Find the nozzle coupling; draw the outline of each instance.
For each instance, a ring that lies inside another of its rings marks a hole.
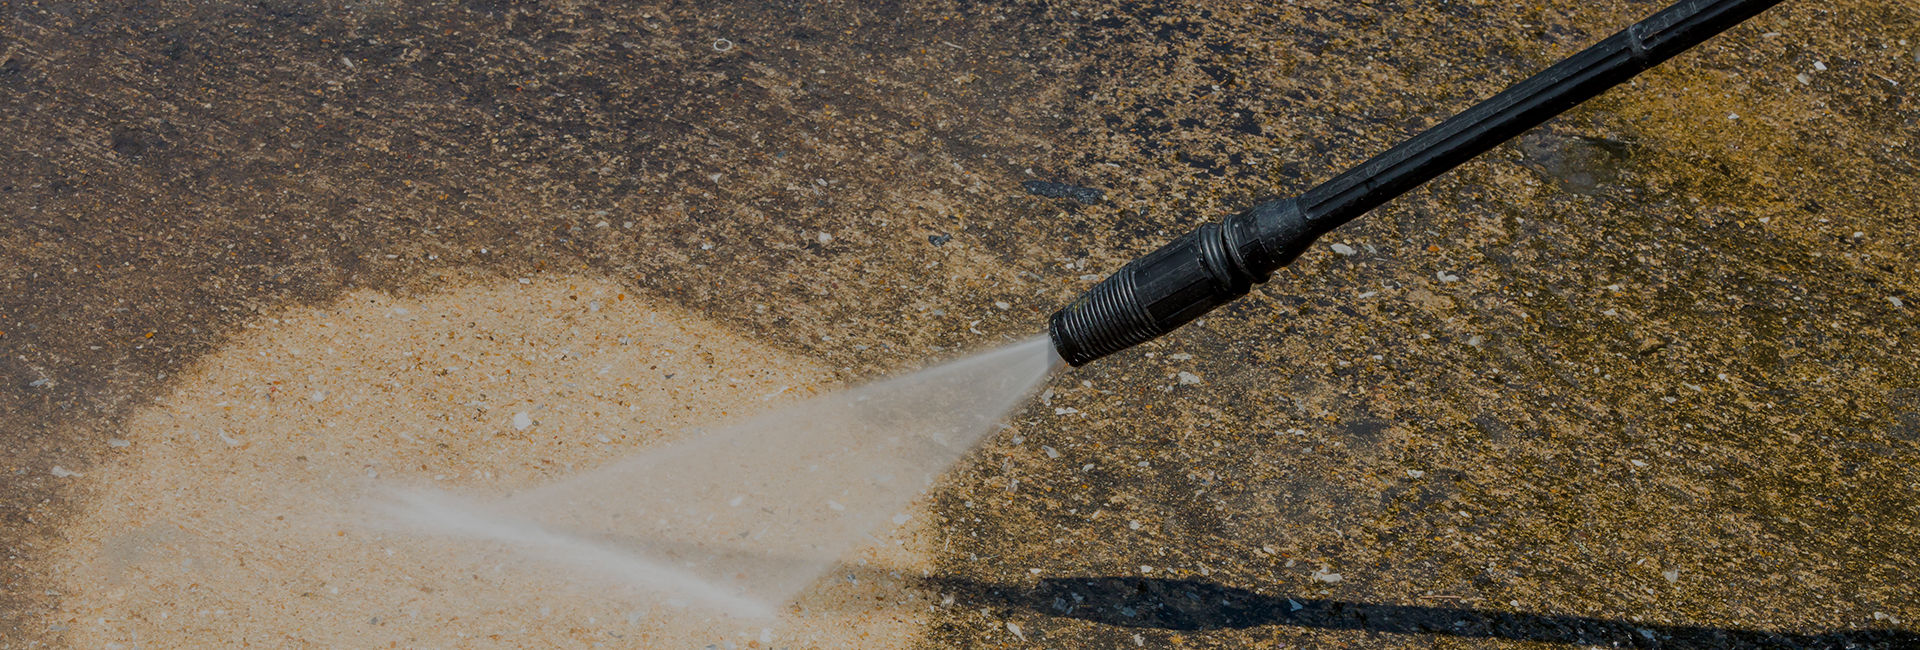
[[[1216,223],[1206,224],[1147,255],[1132,261],[1050,317],[1049,336],[1061,358],[1075,367],[1161,336],[1250,291],[1252,285],[1265,282],[1273,272],[1293,261],[1320,233],[1314,231],[1294,198],[1270,200]]]

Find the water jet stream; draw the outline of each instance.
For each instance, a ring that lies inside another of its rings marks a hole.
[[[894,378],[805,400],[682,439],[562,480],[499,499],[464,499],[428,491],[402,491],[382,508],[389,517],[423,531],[503,543],[530,557],[580,568],[640,591],[742,617],[766,617],[825,573],[850,550],[870,540],[881,524],[907,522],[907,506],[1021,404],[1060,362],[1047,338],[1038,337]]]

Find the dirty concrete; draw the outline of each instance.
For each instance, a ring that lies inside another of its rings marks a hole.
[[[845,381],[1037,331],[1043,315],[1109,270],[1190,226],[1268,195],[1298,191],[1656,8],[1633,2],[1172,4],[1168,3],[701,3],[608,7],[577,3],[64,3],[9,1],[0,14],[0,412],[5,412],[0,646],[68,643],[55,565],[130,419],[263,316],[369,289],[406,297],[537,272],[586,273],[733,328]],[[1914,195],[1920,10],[1899,1],[1790,2],[1336,232],[1256,294],[1170,337],[1066,376],[934,494],[924,647],[1246,647],[1464,647],[1611,641],[1688,647],[1912,643],[1920,572],[1920,369],[1915,363],[1920,231]],[[1028,180],[1105,190],[1094,205],[1028,194]]]

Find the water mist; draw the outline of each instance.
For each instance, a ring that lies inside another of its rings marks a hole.
[[[1047,338],[1039,337],[890,379],[810,399],[706,430],[560,481],[503,498],[476,499],[429,491],[402,491],[385,508],[393,519],[429,532],[500,542],[530,557],[575,568],[662,599],[745,617],[766,616],[833,568],[848,551],[868,542],[880,526],[907,522],[909,504],[1016,409],[1060,362]]]

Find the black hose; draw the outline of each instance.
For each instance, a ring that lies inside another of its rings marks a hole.
[[[1769,8],[1783,0],[1683,0],[1525,80],[1295,198],[1271,199],[1215,224],[1207,224],[1130,263],[1051,316],[1048,332],[1060,357],[1075,367],[1162,335],[1245,293],[1294,259],[1320,236],[1503,142]]]

